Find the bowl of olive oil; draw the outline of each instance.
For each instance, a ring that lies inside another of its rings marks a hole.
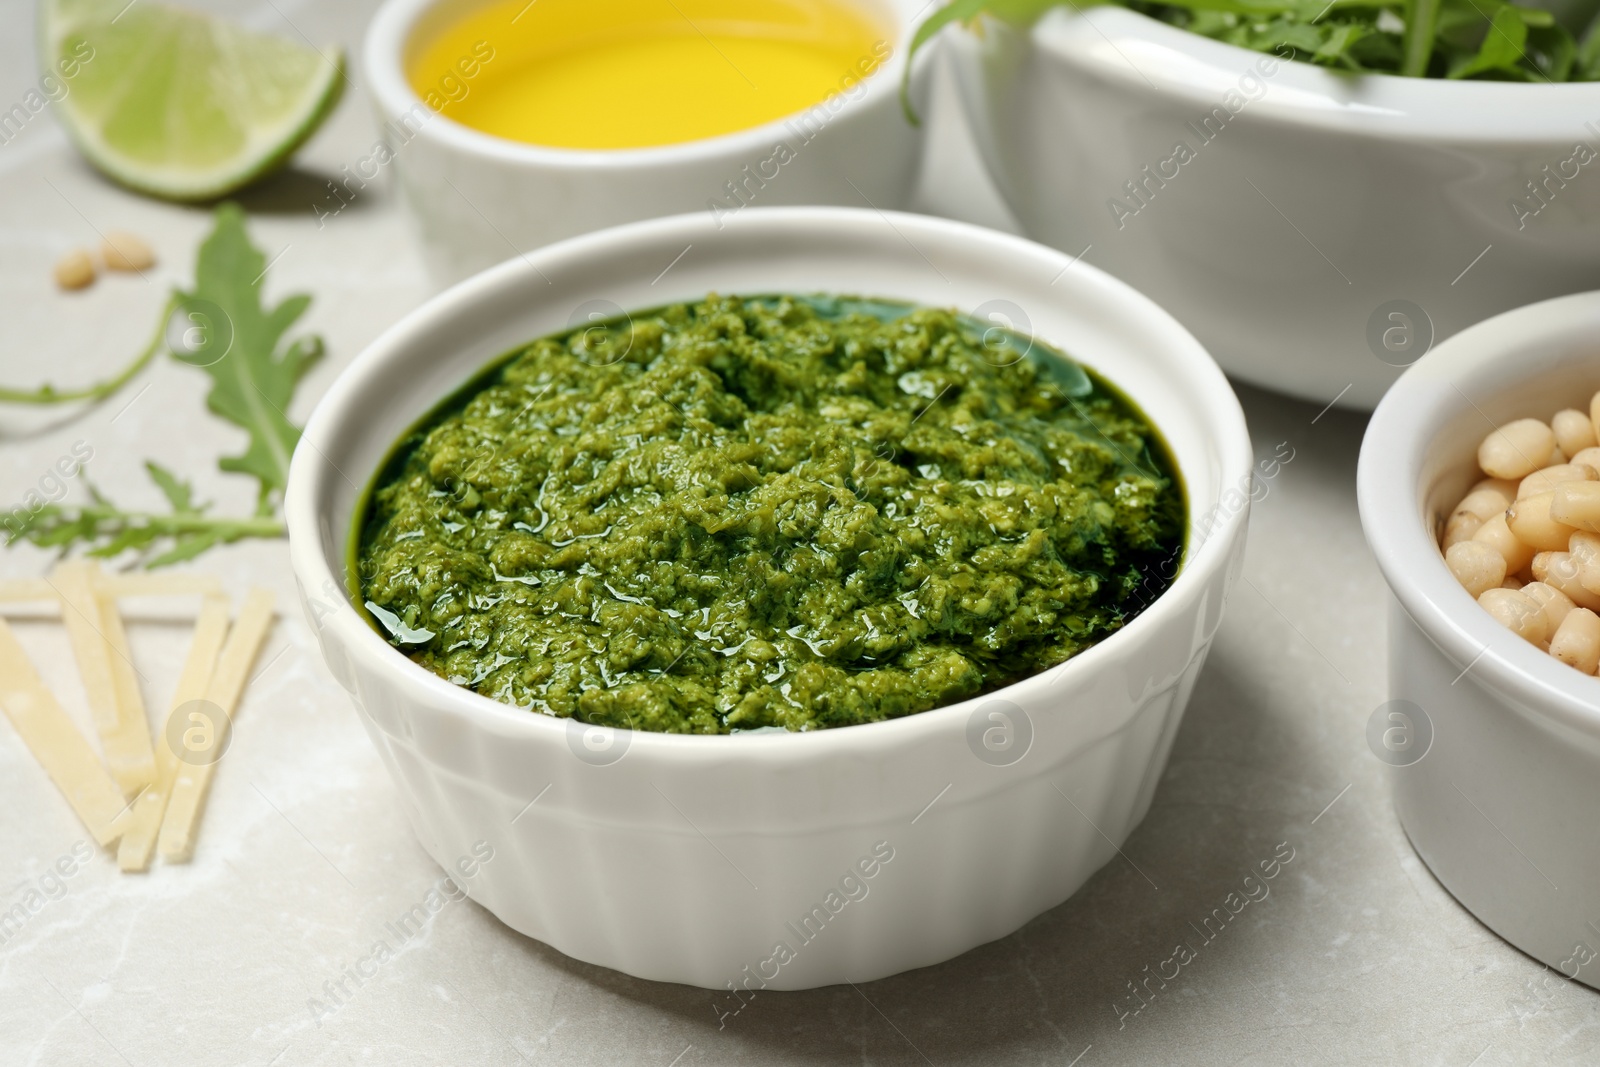
[[[365,62],[382,138],[348,169],[323,214],[334,215],[384,169],[392,169],[417,222],[430,274],[442,285],[549,243],[619,223],[699,210],[710,232],[734,225],[745,207],[815,203],[891,209],[904,206],[915,183],[921,134],[903,115],[898,97],[917,5],[906,0],[429,0],[390,0],[373,20],[365,45]]]

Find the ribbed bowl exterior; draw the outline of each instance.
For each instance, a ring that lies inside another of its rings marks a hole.
[[[1024,709],[1035,730],[1032,746],[1018,763],[999,768],[980,761],[966,744],[968,714],[946,715],[944,728],[913,743],[842,758],[771,760],[727,749],[717,759],[684,761],[675,752],[629,751],[608,767],[583,762],[559,738],[505,737],[483,732],[378,672],[355,671],[355,699],[364,724],[400,790],[408,818],[426,849],[445,869],[487,840],[496,856],[462,887],[509,926],[575,957],[645,978],[720,989],[788,943],[797,956],[764,985],[778,990],[865,981],[942,961],[1011,932],[1069,897],[1110,858],[1145,815],[1215,627],[1225,575],[1218,575],[1216,595],[1174,624],[1171,641],[1127,642],[1088,686],[1052,689],[1047,678],[999,693]],[[893,852],[859,900],[850,901],[808,942],[788,928],[823,902],[847,871],[882,842]]]
[[[331,387],[296,454],[286,505],[296,577],[330,672],[350,691],[420,840],[442,867],[493,850],[461,887],[511,927],[579,959],[645,978],[710,987],[795,989],[876,978],[941,961],[1006,934],[1068,897],[1110,858],[1145,814],[1242,559],[1251,475],[1251,449],[1236,399],[1207,353],[1161,310],[1119,282],[1027,241],[947,221],[839,208],[755,210],[724,232],[688,215],[605,231],[509,262],[435,299],[374,343]],[[600,294],[630,308],[711,291],[868,293],[972,309],[1001,294],[1034,328],[1119,384],[1166,433],[1188,490],[1192,526],[1182,571],[1125,629],[1056,668],[977,699],[886,722],[809,733],[698,737],[608,731],[508,708],[442,680],[387,646],[351,608],[340,577],[356,496],[352,474],[366,478],[398,435],[452,385],[509,345],[561,327],[569,307]],[[690,242],[673,290],[650,279]]]

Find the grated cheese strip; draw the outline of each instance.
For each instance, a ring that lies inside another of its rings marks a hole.
[[[118,850],[119,868],[125,872],[142,872],[148,869],[180,764],[168,741],[168,729],[177,710],[189,702],[205,697],[216,662],[228,631],[230,605],[225,596],[218,594],[204,597],[188,655],[171,701],[166,719],[154,738],[156,781],[136,800]]]
[[[216,705],[231,721],[251,669],[271,625],[273,614],[273,595],[265,589],[253,588],[249,593],[222,650],[206,690],[206,699]],[[159,851],[164,861],[175,863],[187,862],[192,856],[195,837],[216,762],[198,765],[180,762],[160,832]]]
[[[101,572],[94,574],[95,589],[102,595],[116,597],[218,595],[222,594],[222,585],[215,576],[195,574],[108,574]],[[0,581],[0,602],[54,601],[58,599],[57,589],[46,578]]]
[[[0,601],[57,601],[58,595],[56,590],[47,579],[23,579],[0,582]]]
[[[130,692],[124,679],[133,677],[125,649],[117,650],[108,636],[108,621],[95,590],[96,566],[82,560],[69,560],[57,565],[50,579],[62,601],[62,619],[72,644],[93,719],[102,742],[102,749],[113,778],[126,796],[133,796],[155,779],[155,768],[148,723],[135,684]],[[115,629],[125,645],[119,614],[113,613]]]
[[[132,798],[142,794],[155,781],[155,764],[148,717],[124,624],[116,599],[96,589],[95,601],[100,613],[101,629],[111,653],[109,657],[113,687],[113,693],[117,708],[119,736],[126,731],[128,749],[139,754],[149,753],[150,765],[149,776],[134,789],[124,788],[124,792]]]
[[[114,842],[122,831],[117,822],[125,804],[122,795],[86,741],[37,674],[9,627],[0,619],[0,705],[35,758],[67,800],[96,842],[104,847]]]
[[[224,594],[222,584],[214,575],[184,574],[119,573],[99,575],[99,587],[103,592],[115,597],[200,595],[215,596]]]

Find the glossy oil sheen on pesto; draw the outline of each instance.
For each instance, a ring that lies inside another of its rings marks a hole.
[[[713,296],[538,340],[500,360],[403,438],[368,492],[353,543],[362,600],[393,645],[439,676],[511,705],[597,724],[667,732],[718,733],[767,727],[804,730],[864,723],[916,713],[995,689],[1060,663],[1119,629],[1168,582],[1182,554],[1186,511],[1175,469],[1156,430],[1112,387],[1036,343],[945,311],[850,299]]]

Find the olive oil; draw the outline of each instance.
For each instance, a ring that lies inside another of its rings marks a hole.
[[[409,66],[410,82],[431,108],[454,121],[500,137],[545,146],[575,149],[626,149],[688,142],[751,128],[806,109],[834,93],[849,94],[889,56],[891,32],[862,3],[843,0],[508,0],[474,10],[421,46]]]

